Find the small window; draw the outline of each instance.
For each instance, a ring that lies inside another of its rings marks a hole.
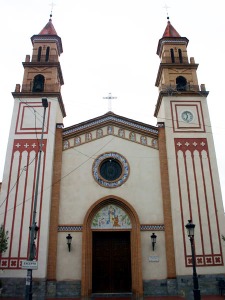
[[[175,49],[170,49],[171,58],[171,62],[174,63],[175,63],[174,50]]]
[[[184,63],[183,62],[182,52],[181,49],[178,49],[179,59],[180,63]]]
[[[39,47],[38,50],[38,54],[37,61],[40,62],[41,60],[42,47]]]
[[[46,55],[45,60],[46,62],[49,61],[50,47],[47,47],[46,51]]]

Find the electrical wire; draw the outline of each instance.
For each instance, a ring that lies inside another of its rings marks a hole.
[[[60,181],[75,171],[79,168],[89,160],[92,159],[94,160],[94,155],[96,155],[101,149],[99,150],[94,154],[90,156],[78,150],[77,148],[73,147],[74,148],[69,148],[76,152],[81,154],[87,157],[88,159],[86,160],[74,169],[68,173],[59,180],[57,181]],[[36,138],[39,145],[39,140],[37,134],[36,126],[37,114],[42,118],[44,117],[39,113],[31,106],[26,101],[22,101],[21,99],[18,100],[22,103],[23,103],[29,107],[29,108],[33,113],[35,117],[35,128]],[[4,200],[3,201],[1,205],[0,203],[0,209],[8,197],[9,195],[16,185],[24,170],[24,168],[28,167],[36,158],[38,154],[38,151],[34,158],[29,164],[29,165],[23,167],[22,171],[18,177],[15,183]],[[158,118],[161,120],[173,121],[175,121],[169,118]],[[165,128],[169,128],[173,129],[173,126],[170,126],[166,125]],[[209,125],[205,125],[205,127],[207,127],[211,128],[213,126]],[[55,133],[50,130],[48,131],[55,135]],[[46,188],[47,189],[48,189],[52,187],[52,185]],[[107,143],[101,148],[103,148],[109,143]],[[24,201],[29,201],[31,198],[27,199]],[[183,122],[184,124],[188,124],[182,121],[180,122]],[[54,99],[48,98],[51,100],[56,99],[52,98]],[[192,124],[198,124],[192,122]],[[20,205],[24,202],[21,203],[17,205]],[[208,131],[209,132],[211,133],[211,131]],[[207,132],[207,131],[205,132],[206,134]],[[170,159],[169,156],[168,159]],[[174,159],[174,157],[171,158]],[[54,184],[58,182],[53,183]]]

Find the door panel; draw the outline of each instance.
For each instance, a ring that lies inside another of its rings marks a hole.
[[[130,231],[124,232],[93,232],[93,245],[92,286],[92,293],[112,293],[131,292],[131,264],[130,241]]]

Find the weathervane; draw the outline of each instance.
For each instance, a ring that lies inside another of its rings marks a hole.
[[[108,99],[108,111],[112,111],[112,101],[110,100],[115,99],[117,99],[117,97],[113,97],[110,92],[107,97],[103,97],[103,99]]]

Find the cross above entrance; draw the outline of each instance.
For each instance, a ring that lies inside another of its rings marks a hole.
[[[113,97],[110,92],[107,97],[103,97],[103,99],[108,99],[108,111],[112,111],[112,99],[117,99],[117,97]]]

